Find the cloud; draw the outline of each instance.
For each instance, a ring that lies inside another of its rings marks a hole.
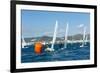
[[[84,27],[84,24],[80,24],[79,26],[78,24],[78,28]]]

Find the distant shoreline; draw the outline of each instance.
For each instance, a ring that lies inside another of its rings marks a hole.
[[[84,40],[76,40],[72,41],[68,40],[67,43],[82,43],[83,41]],[[42,41],[44,42],[40,42],[44,45],[49,44],[52,44],[52,41],[48,42]],[[55,44],[62,44],[60,43],[64,44],[66,42],[64,41],[56,41]],[[29,42],[25,44],[30,45],[37,43],[35,42]],[[89,40],[85,41],[84,42],[86,43],[91,41]],[[23,44],[23,43],[22,42],[22,44]]]

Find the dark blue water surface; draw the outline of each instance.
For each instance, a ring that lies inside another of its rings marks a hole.
[[[64,61],[79,60],[86,60],[90,59],[90,43],[85,43],[87,44],[83,47],[80,47],[81,44],[79,43],[72,43],[74,44],[69,43],[68,45],[67,43],[67,48],[63,49],[63,51],[60,47],[62,46],[58,46],[61,44],[55,44],[54,49],[56,50],[53,52],[48,52],[44,51],[45,47],[44,46],[43,50],[41,54],[36,54],[34,51],[34,46],[32,45],[27,46],[27,48],[22,48],[21,51],[21,61],[22,63],[37,62],[43,62],[58,61]],[[50,44],[49,47],[51,46]]]

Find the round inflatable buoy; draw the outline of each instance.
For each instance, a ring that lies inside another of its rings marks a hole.
[[[42,43],[38,42],[36,42],[35,45],[35,49],[34,50],[36,54],[41,54],[42,52],[42,47],[43,47]]]

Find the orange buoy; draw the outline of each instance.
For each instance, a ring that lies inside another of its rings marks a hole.
[[[42,47],[43,47],[42,43],[38,42],[37,43],[36,41],[34,50],[36,54],[40,54],[42,51]]]

